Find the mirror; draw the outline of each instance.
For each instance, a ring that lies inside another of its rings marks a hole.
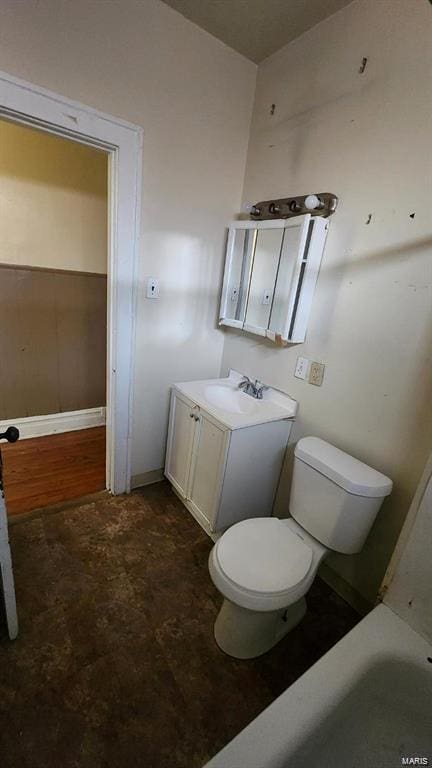
[[[255,222],[251,221],[239,221],[232,224],[229,231],[220,313],[220,324],[225,325],[266,337],[279,344],[304,341],[314,291],[328,228],[328,219],[306,215],[288,219]]]
[[[297,257],[301,245],[302,229],[301,223],[300,225],[285,228],[284,232],[283,245],[280,255],[271,311],[268,328],[275,333],[280,333],[285,324],[287,313],[287,307],[289,310],[290,299],[295,270],[297,263]]]
[[[269,326],[270,317],[282,244],[284,235],[284,229],[262,229],[257,232],[247,306],[245,323],[249,326],[265,329]]]
[[[255,234],[255,229],[235,229],[233,233],[231,247],[231,266],[228,277],[227,289],[226,318],[230,320],[239,321],[243,323],[245,315],[250,268],[252,257]]]

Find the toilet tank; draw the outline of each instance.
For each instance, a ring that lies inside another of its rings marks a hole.
[[[384,475],[328,443],[316,437],[305,437],[298,442],[295,451],[294,469],[290,497],[290,515],[311,535],[331,550],[346,554],[358,553],[362,548],[384,498],[392,492],[392,481]]]

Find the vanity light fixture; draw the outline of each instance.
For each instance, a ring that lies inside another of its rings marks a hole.
[[[313,194],[273,200],[263,201],[254,204],[248,203],[245,208],[252,220],[260,220],[283,219],[306,214],[312,212],[314,216],[319,216],[328,217],[334,213],[337,207],[338,199],[336,195],[324,192],[324,193]]]

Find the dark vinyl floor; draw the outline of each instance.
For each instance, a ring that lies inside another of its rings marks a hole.
[[[164,482],[124,497],[100,497],[85,505],[19,519],[10,526],[21,630],[18,640],[10,644],[3,633],[0,640],[0,766],[8,768],[197,768],[216,752],[337,641],[359,620],[354,611],[317,579],[308,597],[309,611],[302,623],[276,648],[256,661],[238,661],[225,656],[215,645],[212,627],[221,601],[208,576],[207,563],[211,542]]]

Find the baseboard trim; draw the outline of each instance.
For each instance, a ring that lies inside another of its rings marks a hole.
[[[326,563],[323,562],[319,569],[318,574],[328,586],[357,611],[362,616],[367,615],[374,606],[338,574]]]
[[[26,439],[60,433],[79,430],[93,427],[104,426],[106,422],[106,407],[97,407],[99,408],[86,409],[77,411],[51,414],[14,419],[0,421],[0,431],[5,431],[8,426],[12,425],[17,427],[20,432],[20,439]]]
[[[135,475],[131,476],[131,488],[134,489],[155,483],[161,482],[164,478],[164,472],[163,468],[158,469]]]

